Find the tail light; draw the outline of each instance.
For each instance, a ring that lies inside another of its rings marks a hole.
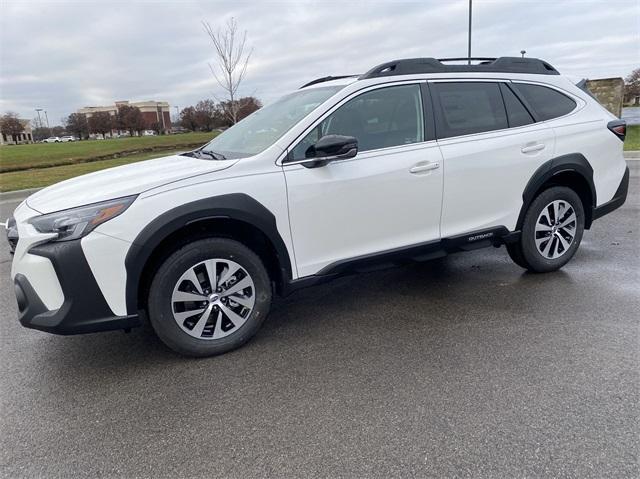
[[[627,126],[626,121],[622,120],[613,120],[608,122],[607,126],[609,130],[615,134],[621,141],[625,141],[626,131]]]

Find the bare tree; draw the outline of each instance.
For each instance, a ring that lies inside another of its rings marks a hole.
[[[214,102],[212,99],[206,99],[198,102],[195,106],[195,118],[198,128],[204,131],[211,131],[215,128],[223,126],[227,126],[229,121],[226,117],[223,106]]]
[[[76,135],[78,139],[82,140],[88,136],[89,130],[87,119],[85,115],[80,113],[72,113],[67,117],[66,122],[66,130]]]
[[[225,92],[225,104],[229,106],[225,110],[225,114],[231,123],[235,124],[238,120],[238,113],[242,106],[236,99],[241,84],[245,76],[247,68],[253,49],[246,49],[247,31],[239,34],[237,23],[233,17],[226,24],[224,28],[214,30],[207,21],[202,22],[204,28],[214,46],[216,61],[216,65],[209,64],[210,69],[216,81]]]
[[[138,134],[147,128],[141,111],[138,107],[126,105],[122,105],[118,107],[115,119],[116,126],[120,129],[129,131],[130,136],[134,136],[134,132],[138,132]]]
[[[0,132],[6,136],[11,135],[15,144],[18,144],[19,136],[23,133],[24,129],[24,125],[19,119],[17,114],[13,112],[8,112],[0,118]]]
[[[636,68],[626,77],[625,82],[625,100],[629,102],[633,102],[633,106],[640,106],[640,68]]]
[[[112,133],[113,127],[113,120],[111,116],[108,112],[104,111],[100,111],[95,113],[88,118],[88,128],[91,133],[95,133],[100,134],[105,138],[107,133]]]
[[[198,123],[196,119],[196,110],[192,105],[183,109],[180,113],[180,123],[183,128],[193,131],[197,131],[196,130],[198,126]]]

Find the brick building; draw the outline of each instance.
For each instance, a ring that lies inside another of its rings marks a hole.
[[[104,106],[94,106],[81,108],[77,112],[84,115],[88,118],[97,112],[108,112],[111,116],[115,116],[119,107],[125,105],[138,108],[141,112],[145,125],[145,129],[149,130],[153,130],[156,123],[160,124],[163,132],[167,133],[171,130],[170,110],[170,106],[168,102],[158,101],[144,101],[138,102],[120,101],[116,101],[114,105]],[[127,133],[118,131],[114,130],[115,133]]]

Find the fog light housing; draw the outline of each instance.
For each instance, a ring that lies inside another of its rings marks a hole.
[[[21,286],[16,282],[14,284],[14,289],[17,302],[19,311],[21,313],[25,311],[28,305],[28,302],[25,294]]]

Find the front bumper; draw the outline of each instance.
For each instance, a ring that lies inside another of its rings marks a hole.
[[[28,254],[45,257],[51,262],[61,287],[64,298],[61,306],[54,310],[49,310],[39,296],[27,277],[23,274],[17,273],[14,278],[14,284],[19,311],[19,320],[23,326],[56,334],[68,335],[129,328],[140,326],[140,321],[137,315],[121,316],[114,316],[105,299],[86,260],[79,239],[74,241],[40,244],[29,249]]]
[[[627,166],[619,187],[611,200],[593,209],[592,220],[595,220],[609,213],[622,206],[625,202],[628,194],[629,178],[630,172],[628,166]]]

